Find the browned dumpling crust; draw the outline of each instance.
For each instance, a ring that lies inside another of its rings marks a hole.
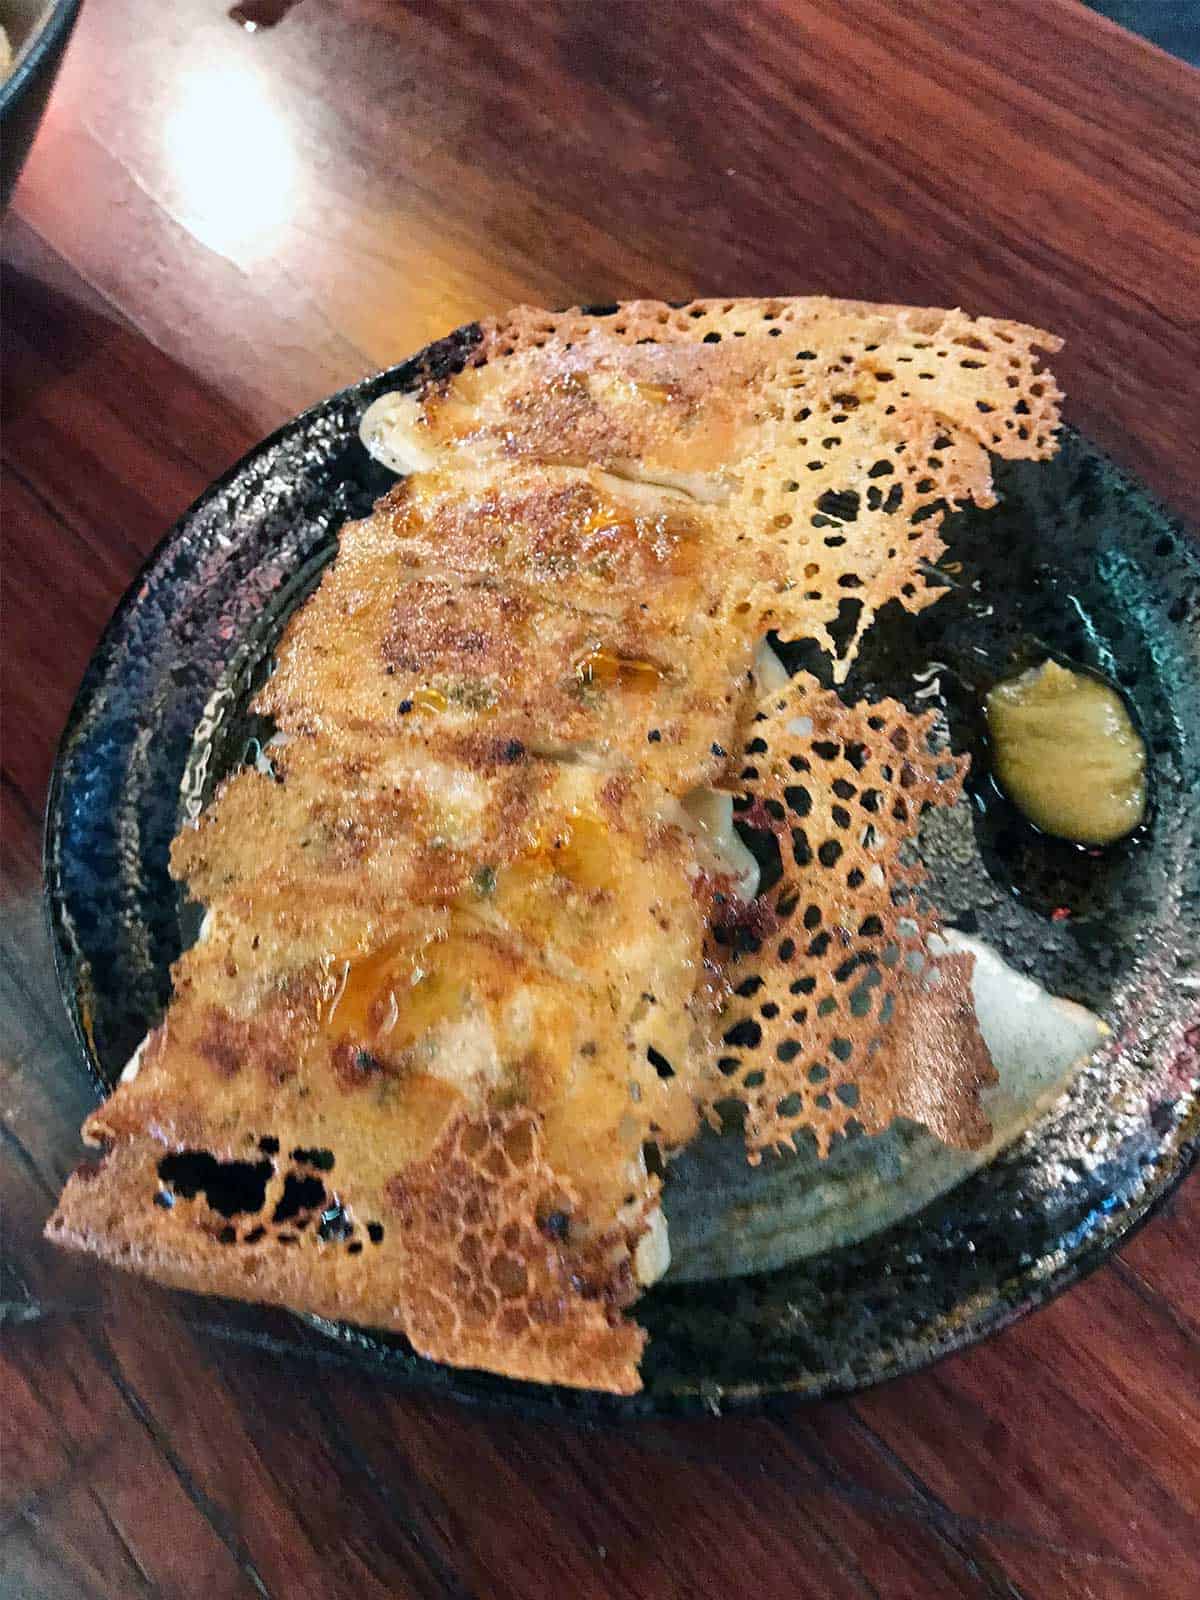
[[[947,509],[992,500],[989,454],[1036,459],[1053,453],[1059,392],[1039,362],[1059,341],[1036,329],[958,312],[814,299],[628,303],[608,313],[518,311],[481,327],[460,372],[376,403],[363,422],[366,443],[405,476],[366,520],[348,525],[321,586],[289,624],[255,708],[279,729],[267,762],[232,776],[175,842],[171,869],[206,910],[202,936],[174,967],[172,1004],[83,1132],[106,1151],[72,1178],[47,1229],[52,1238],[170,1283],[403,1332],[425,1356],[539,1381],[633,1392],[644,1335],[624,1312],[668,1262],[660,1172],[722,1099],[742,1098],[751,1160],[808,1130],[823,1150],[854,1121],[870,1131],[902,1115],[967,1146],[987,1137],[979,1092],[994,1076],[971,1004],[970,955],[944,955],[912,852],[923,811],[957,800],[966,762],[937,746],[933,723],[892,702],[853,706],[812,679],[766,674],[760,647],[768,630],[825,648],[840,683],[873,616],[890,600],[915,613],[938,598],[927,578]],[[731,797],[745,824],[776,839],[782,874],[762,895],[730,825]]]

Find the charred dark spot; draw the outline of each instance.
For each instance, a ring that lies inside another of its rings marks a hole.
[[[472,885],[477,895],[484,899],[495,893],[497,882],[497,876],[496,869],[490,865],[483,865],[472,874]]]
[[[796,816],[802,819],[808,816],[811,811],[812,803],[809,791],[802,786],[795,785],[785,788],[785,799],[788,806]]]
[[[371,1052],[344,1039],[332,1051],[332,1062],[335,1075],[340,1085],[345,1088],[359,1088],[388,1072],[387,1064]]]
[[[322,1148],[313,1148],[297,1147],[291,1151],[291,1160],[297,1163],[314,1167],[321,1171],[331,1171],[335,1164],[335,1158],[330,1150]]]
[[[263,1136],[258,1142],[258,1147],[264,1154],[273,1156],[279,1153],[280,1146],[279,1140],[273,1136]]]
[[[384,1237],[384,1229],[382,1224],[376,1221],[372,1221],[367,1224],[368,1236],[372,1243],[377,1244],[381,1243]]]
[[[760,1024],[753,1019],[743,1019],[726,1032],[723,1037],[725,1043],[736,1048],[755,1048],[762,1040],[762,1030]]]
[[[210,1208],[227,1217],[260,1210],[265,1203],[267,1184],[274,1171],[274,1164],[268,1160],[253,1163],[237,1161],[220,1162],[209,1152],[186,1150],[168,1155],[158,1164],[158,1177],[180,1198],[191,1200],[203,1191]]]
[[[870,753],[864,743],[850,742],[845,745],[844,756],[847,762],[858,772],[862,772],[866,766]]]
[[[326,1194],[324,1186],[317,1178],[307,1175],[299,1177],[289,1172],[285,1180],[284,1191],[272,1215],[272,1222],[278,1223],[290,1220],[316,1208],[324,1202]]]
[[[521,741],[514,739],[500,742],[497,752],[497,759],[503,764],[512,764],[523,759],[526,754],[526,747]]]
[[[860,507],[860,497],[857,489],[838,490],[826,490],[816,500],[816,511],[825,517],[836,519],[840,522],[853,522],[857,520]]]
[[[568,1237],[570,1222],[569,1214],[562,1210],[553,1210],[540,1223],[541,1230],[550,1237],[559,1240],[564,1240]]]
[[[662,1079],[669,1079],[675,1077],[675,1071],[669,1060],[653,1047],[647,1047],[647,1059],[654,1068],[658,1076]]]

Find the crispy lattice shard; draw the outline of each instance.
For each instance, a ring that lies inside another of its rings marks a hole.
[[[842,347],[836,363],[847,371],[858,354],[874,358],[868,365],[890,386],[882,407],[916,396],[929,410],[955,421],[994,453],[1043,459],[1053,455],[1061,392],[1052,376],[1041,368],[1041,354],[1058,352],[1063,341],[1045,330],[1009,320],[971,316],[957,309],[925,308],[812,297],[696,301],[678,307],[654,301],[627,302],[602,315],[575,310],[558,313],[523,306],[482,324],[483,337],[470,358],[475,366],[535,350],[571,349],[596,336],[625,346],[716,345],[734,340],[778,339],[776,362],[784,368],[793,360],[816,361],[816,356],[792,354],[793,343],[804,349]]]
[[[545,1159],[540,1119],[526,1109],[453,1117],[429,1154],[348,1202],[341,1194],[334,1150],[279,1150],[277,1137],[226,1161],[193,1153],[173,1187],[162,1186],[163,1144],[145,1135],[120,1141],[101,1161],[77,1169],[46,1229],[49,1238],[181,1287],[286,1306],[404,1333],[420,1354],[461,1365],[490,1367],[502,1350],[507,1374],[532,1381],[577,1383],[624,1393],[638,1389],[637,1366],[645,1335],[619,1313],[637,1294],[631,1258],[643,1229],[639,1216],[584,1241],[574,1234],[579,1197]],[[169,1208],[131,1203],[132,1196],[173,1196]]]
[[[748,729],[740,780],[749,803],[739,816],[744,825],[775,838],[782,872],[740,926],[716,931],[731,996],[723,1021],[727,1093],[747,1105],[746,1137],[752,1155],[791,1143],[797,1131],[811,1130],[822,1153],[853,1122],[868,1132],[880,1131],[900,1115],[920,1121],[947,1143],[971,1146],[988,1131],[978,1093],[996,1078],[971,1005],[969,957],[933,957],[928,941],[938,921],[919,893],[925,874],[914,849],[922,815],[929,806],[953,804],[959,796],[967,762],[934,745],[936,712],[915,716],[895,701],[848,705],[805,673],[765,702]]]
[[[407,1170],[388,1185],[388,1199],[407,1239],[403,1328],[418,1350],[433,1358],[463,1366],[493,1366],[500,1349],[509,1375],[544,1382],[561,1382],[566,1372],[596,1387],[627,1393],[638,1388],[636,1369],[646,1335],[618,1314],[639,1292],[631,1263],[643,1229],[617,1224],[579,1250],[570,1243],[573,1189],[544,1159],[539,1118],[517,1109],[452,1124],[427,1160]]]
[[[937,597],[923,570],[945,550],[938,530],[948,509],[966,502],[993,503],[988,454],[1040,460],[1054,452],[1060,391],[1039,360],[1061,342],[1032,326],[944,311],[812,299],[626,304],[607,316],[522,309],[486,325],[469,371],[421,397],[411,433],[431,460],[480,463],[501,456],[526,462],[588,464],[683,490],[707,505],[727,582],[728,626],[813,639],[831,653],[843,678],[875,613],[891,599],[914,613]],[[852,607],[849,641],[839,652],[830,629]]]

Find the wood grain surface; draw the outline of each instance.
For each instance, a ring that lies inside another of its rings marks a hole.
[[[980,1348],[852,1402],[703,1421],[588,1429],[462,1409],[410,1394],[314,1352],[302,1363],[284,1351],[280,1318],[250,1310],[257,1348],[219,1337],[222,1309],[109,1273],[43,1245],[40,1226],[79,1149],[76,1130],[90,1100],[54,984],[37,896],[40,813],[57,734],[98,634],[142,558],[198,492],[260,436],[308,403],[466,320],[522,300],[557,305],[641,295],[831,292],[1026,317],[1063,333],[1068,416],[1184,515],[1200,522],[1200,75],[1067,0],[303,0],[274,28],[248,32],[225,17],[225,0],[90,0],[4,229],[4,931],[0,957],[0,1337],[0,1593],[8,1600],[114,1597],[688,1597],[1189,1597],[1200,1591],[1200,1184],[1192,1183],[1108,1266],[1052,1306]]]

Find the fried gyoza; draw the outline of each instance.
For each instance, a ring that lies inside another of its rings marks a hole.
[[[905,1114],[954,1143],[986,1135],[978,1094],[992,1073],[970,1002],[970,955],[941,955],[911,852],[923,809],[957,798],[964,764],[932,744],[932,727],[894,703],[851,707],[810,679],[768,681],[759,645],[768,629],[827,648],[841,682],[865,629],[888,600],[915,612],[938,597],[923,575],[950,505],[991,499],[988,453],[1036,458],[1052,452],[1058,392],[1036,356],[1058,342],[1033,328],[939,311],[810,300],[627,304],[608,314],[520,312],[475,330],[462,370],[372,406],[363,438],[406,477],[365,521],[349,525],[319,590],[290,623],[256,707],[280,729],[272,772],[238,772],[176,841],[171,866],[207,910],[202,938],[174,966],[174,1000],[84,1134],[109,1152],[71,1178],[49,1234],[169,1282],[402,1331],[424,1355],[542,1381],[634,1390],[643,1335],[621,1312],[667,1263],[658,1171],[723,1097],[745,1100],[751,1158],[809,1128],[823,1148],[853,1117],[869,1130]],[[783,875],[762,896],[729,820],[735,795],[745,824],[777,840]]]

